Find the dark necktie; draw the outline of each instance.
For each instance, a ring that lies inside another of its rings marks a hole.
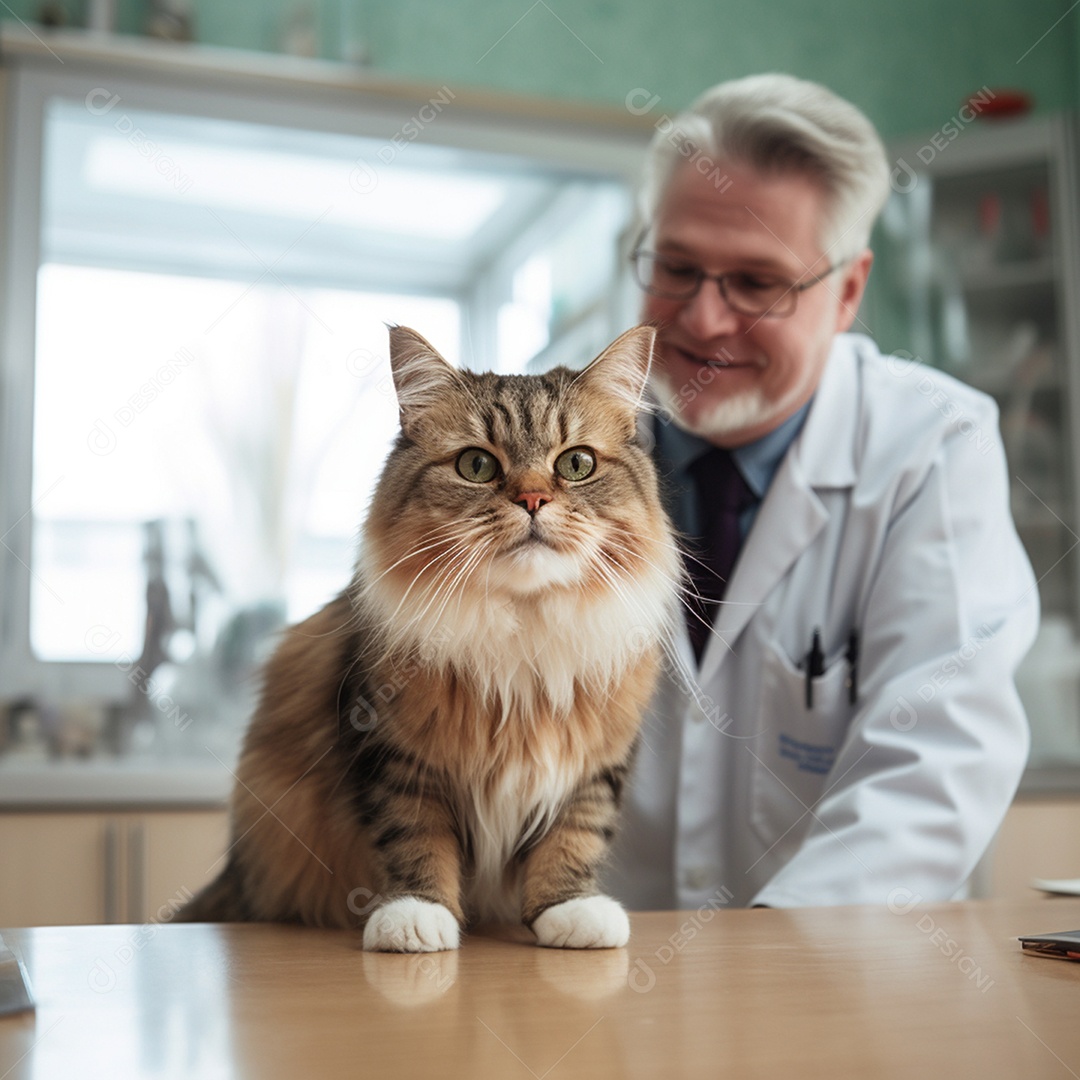
[[[690,597],[687,612],[688,627],[696,658],[700,660],[714,620],[718,603],[722,600],[742,542],[739,520],[742,512],[754,504],[756,496],[745,481],[730,452],[718,447],[712,447],[690,464],[689,471],[694,483],[701,536],[691,540],[691,557],[687,562],[693,588],[700,598]]]

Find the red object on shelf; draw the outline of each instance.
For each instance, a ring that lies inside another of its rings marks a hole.
[[[993,120],[1020,116],[1032,111],[1033,99],[1027,91],[1003,88],[995,90],[987,88],[992,97],[987,98],[987,90],[981,91],[971,96],[965,103],[978,117]]]
[[[988,192],[979,199],[979,216],[980,232],[989,237],[995,236],[1000,229],[1003,209],[1001,197],[997,193]]]
[[[1050,212],[1048,192],[1046,187],[1035,187],[1031,194],[1031,206],[1032,232],[1037,242],[1045,242],[1050,232]]]

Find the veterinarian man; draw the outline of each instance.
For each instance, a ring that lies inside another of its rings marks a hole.
[[[643,196],[644,222],[633,263],[644,294],[643,318],[660,325],[654,374],[656,455],[677,524],[694,542],[693,579],[701,597],[678,646],[687,677],[669,673],[647,722],[606,886],[631,908],[891,904],[946,900],[961,892],[1010,805],[1026,761],[1029,733],[1012,677],[1039,623],[1037,585],[1009,514],[1009,483],[994,404],[989,398],[919,362],[881,356],[856,313],[872,266],[868,235],[888,192],[888,168],[880,138],[860,111],[822,87],[783,76],[760,76],[715,86],[653,142]]]

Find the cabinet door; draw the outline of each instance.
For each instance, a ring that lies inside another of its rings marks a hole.
[[[196,810],[198,811],[147,812],[128,822],[129,921],[165,921],[205,884],[218,874],[224,865],[223,856],[228,846],[228,818],[225,810]]]
[[[0,926],[68,925],[116,921],[119,901],[116,888],[120,841],[117,823],[100,814],[72,813],[7,813],[0,815]]]
[[[90,812],[0,813],[0,927],[165,921],[200,888],[220,871],[228,842],[227,813],[223,810],[107,813]]]

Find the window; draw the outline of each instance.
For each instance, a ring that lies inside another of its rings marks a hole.
[[[402,140],[402,119],[382,105],[368,111],[269,88],[215,94],[119,78],[111,67],[81,77],[15,62],[13,119],[7,137],[10,257],[7,266],[3,630],[3,693],[48,703],[95,702],[125,739],[135,730],[145,746],[182,744],[153,703],[166,692],[174,715],[235,731],[251,705],[252,673],[274,630],[313,612],[348,583],[360,521],[397,425],[387,353],[385,322],[411,324],[454,363],[513,372],[587,360],[626,323],[616,255],[630,215],[629,175],[636,166],[637,141],[519,132],[451,113],[455,98],[447,88],[428,103],[433,120],[423,140]]]

